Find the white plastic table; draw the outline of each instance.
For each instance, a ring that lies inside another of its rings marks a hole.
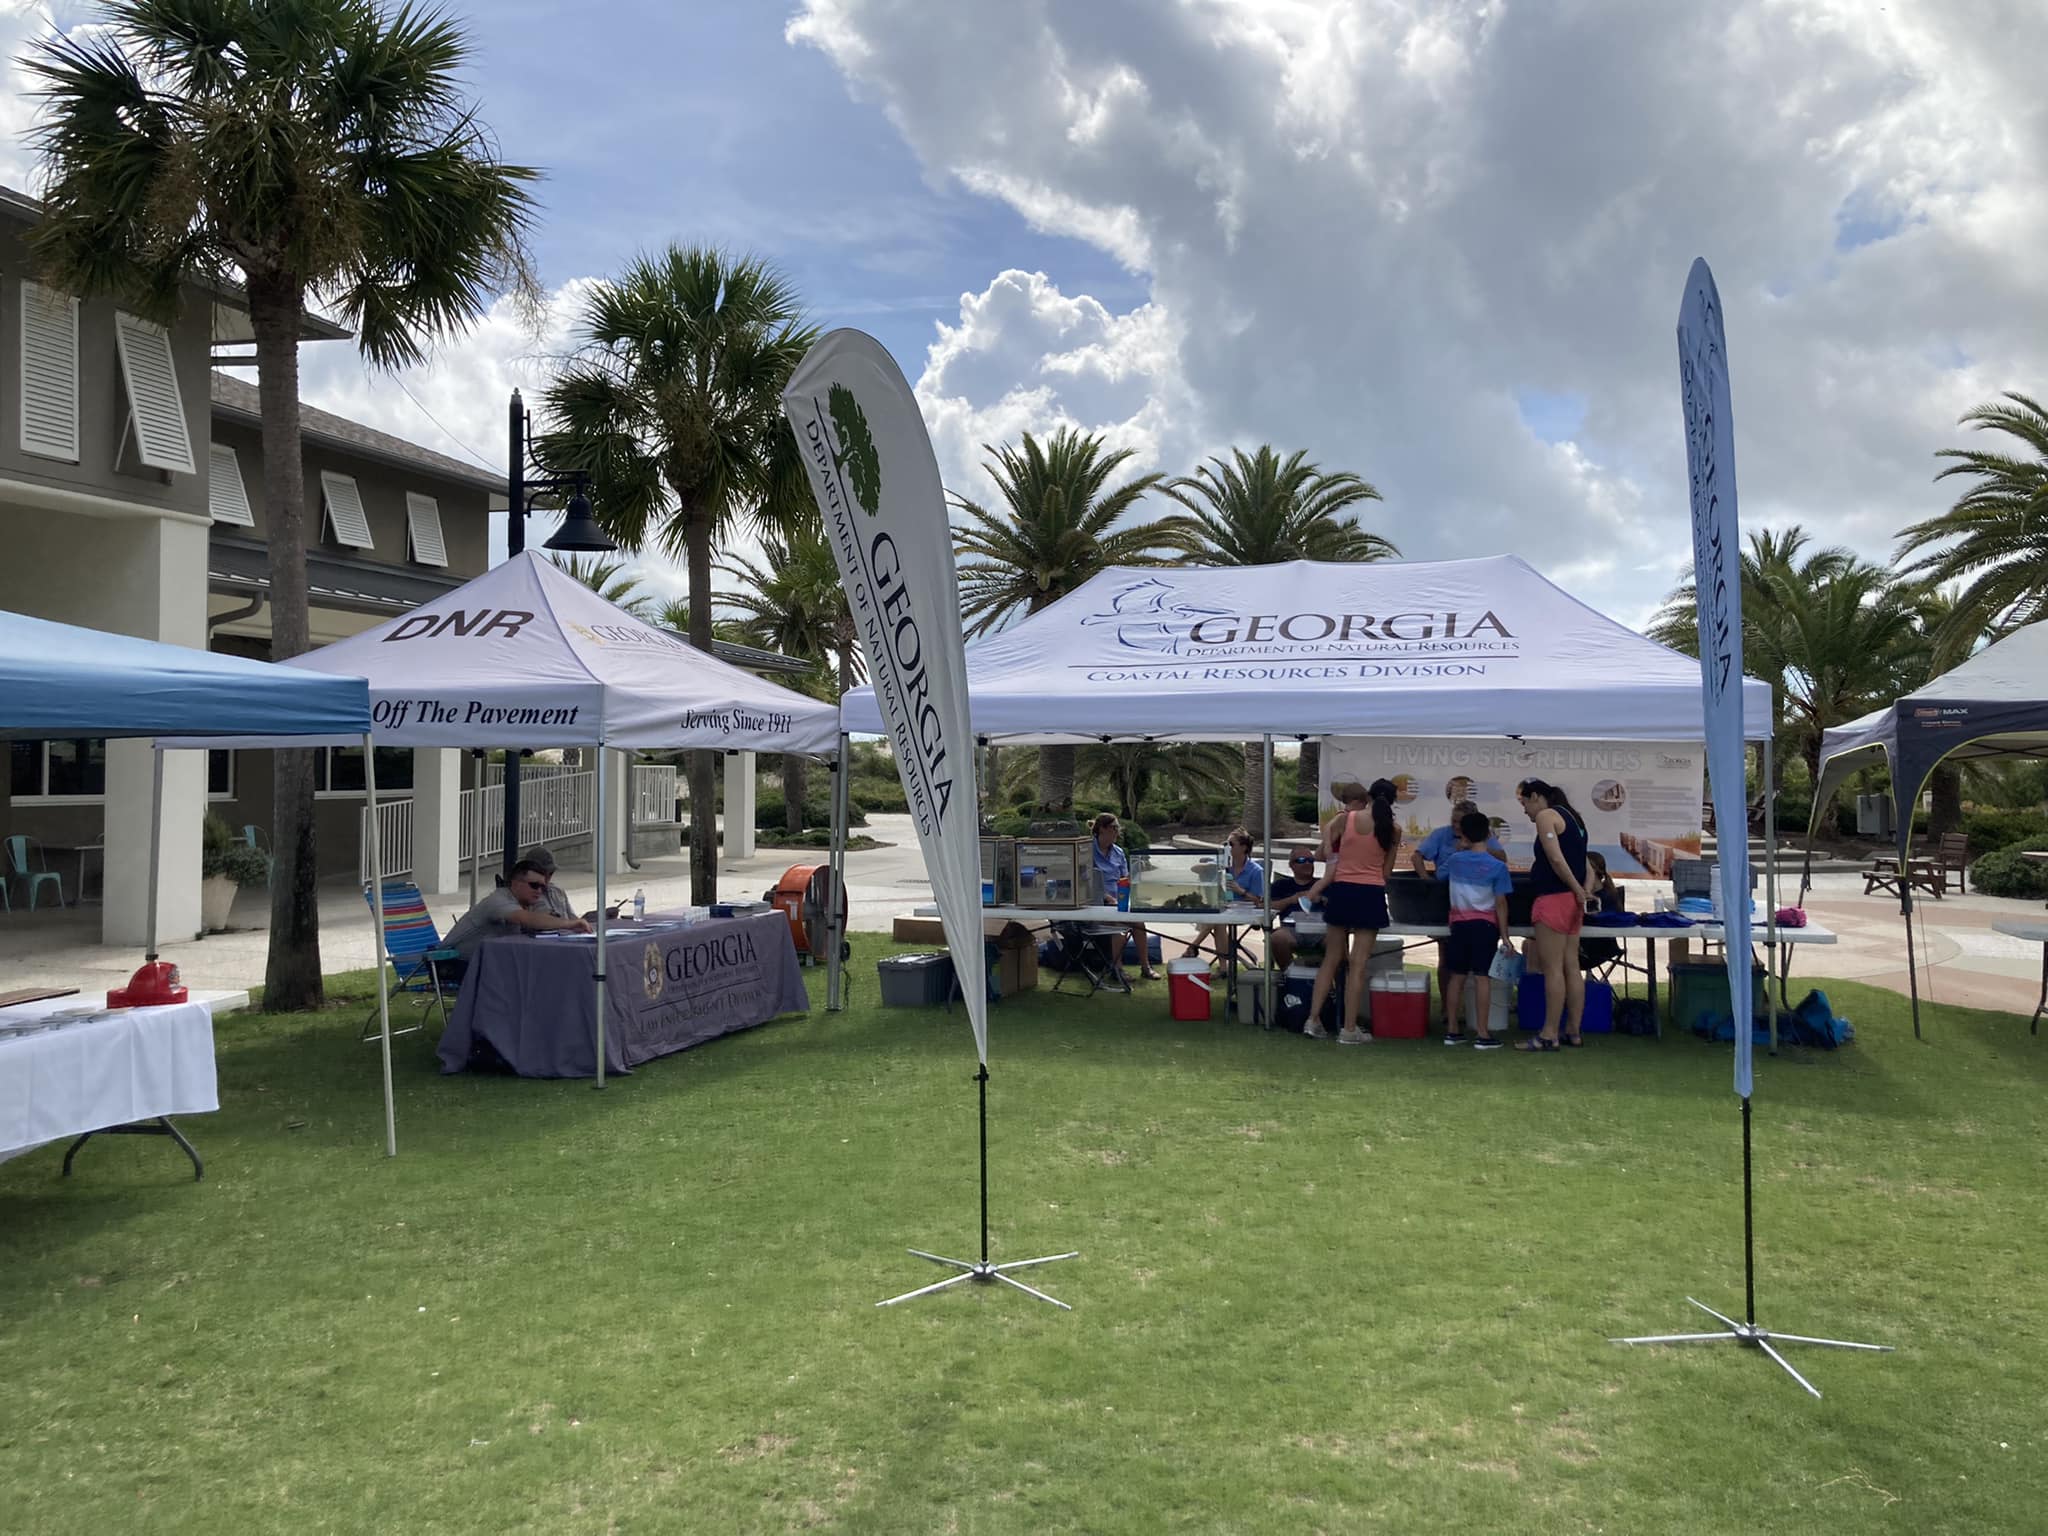
[[[2030,1034],[2037,1034],[2039,1021],[2048,1005],[2048,921],[1999,920],[1992,924],[1993,931],[2029,942],[2037,942],[2043,945],[2042,990],[2030,1022]],[[2048,855],[2028,855],[2029,857],[2048,858]]]
[[[0,1160],[67,1137],[77,1137],[62,1165],[66,1177],[79,1147],[94,1134],[154,1134],[173,1138],[193,1162],[196,1179],[204,1176],[202,1160],[171,1119],[173,1115],[212,1112],[219,1109],[212,1026],[213,1002],[199,998],[182,1004],[136,1009],[104,1019],[74,1022],[31,1034],[0,1037]],[[86,1005],[94,999],[75,995],[0,1008],[0,1021],[15,1023]]]

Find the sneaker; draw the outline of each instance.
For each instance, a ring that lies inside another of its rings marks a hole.
[[[1317,1021],[1311,1020],[1304,1028],[1302,1033],[1311,1039],[1326,1039],[1330,1038],[1329,1032]]]
[[[1460,1046],[1466,1044],[1470,1037],[1462,1033],[1448,1032],[1442,1036],[1441,1043],[1446,1046]]]
[[[1371,1043],[1372,1037],[1368,1032],[1354,1028],[1341,1030],[1337,1038],[1340,1045],[1359,1045]]]
[[[1473,1042],[1473,1048],[1477,1050],[1496,1050],[1502,1048],[1504,1042],[1497,1037],[1488,1036],[1476,1038]]]

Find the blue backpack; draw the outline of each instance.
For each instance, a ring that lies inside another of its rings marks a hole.
[[[1801,1044],[1826,1049],[1833,1049],[1840,1045],[1855,1040],[1855,1031],[1850,1021],[1835,1014],[1825,993],[1816,989],[1810,991],[1792,1012],[1794,1038]]]

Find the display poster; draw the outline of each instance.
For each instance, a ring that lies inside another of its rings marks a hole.
[[[1364,786],[1384,777],[1398,786],[1396,812],[1405,845],[1412,846],[1452,820],[1453,806],[1468,798],[1487,816],[1513,867],[1526,870],[1534,855],[1534,827],[1516,799],[1516,785],[1525,778],[1538,777],[1562,789],[1587,823],[1589,848],[1602,854],[1616,878],[1669,878],[1672,860],[1700,856],[1704,749],[1700,744],[1565,740],[1335,736],[1323,739],[1319,801],[1325,819],[1339,808],[1331,786],[1354,780]]]

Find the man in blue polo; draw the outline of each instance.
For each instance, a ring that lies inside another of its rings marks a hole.
[[[1434,829],[1415,846],[1410,859],[1411,867],[1416,874],[1434,878],[1437,866],[1459,848],[1459,823],[1462,817],[1478,810],[1475,802],[1467,798],[1455,802],[1446,823]],[[1438,997],[1447,998],[1450,970],[1450,940],[1446,938],[1437,940],[1438,958]],[[1506,864],[1506,853],[1497,838],[1489,833],[1484,852]],[[1451,1034],[1461,1033],[1460,1022],[1445,1018],[1445,1028]]]

